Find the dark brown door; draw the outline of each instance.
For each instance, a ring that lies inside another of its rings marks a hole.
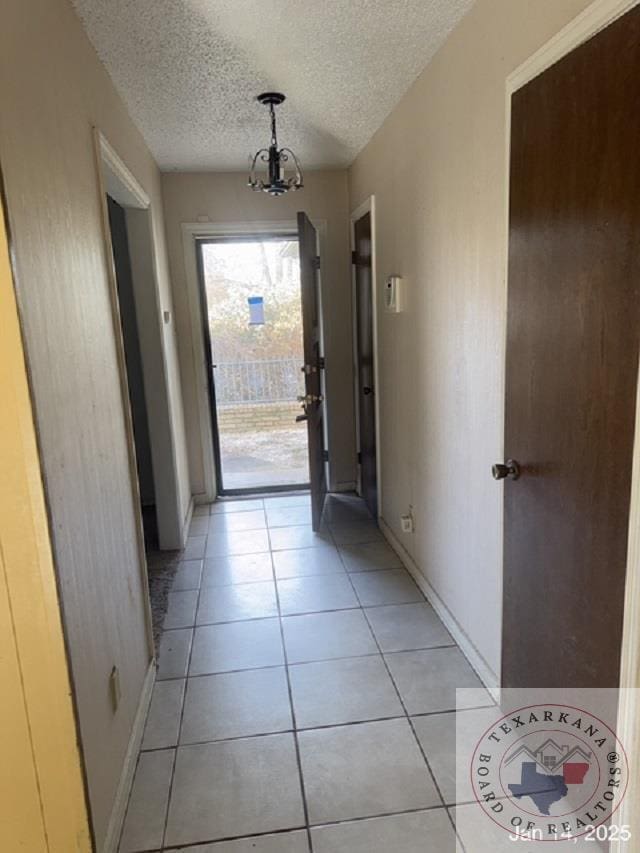
[[[517,92],[513,98],[512,132],[505,452],[521,464],[521,478],[505,481],[503,684],[508,687],[614,687],[619,679],[638,356],[640,264],[640,8],[633,10]]]
[[[304,408],[308,430],[309,463],[313,529],[317,531],[320,527],[323,507],[327,489],[325,472],[324,435],[324,409],[322,393],[322,372],[323,366],[321,340],[321,321],[319,291],[319,262],[316,230],[304,212],[300,212],[297,216],[298,225],[303,327],[304,364],[306,397]]]
[[[362,496],[373,517],[377,519],[377,489],[375,403],[373,326],[372,278],[371,229],[371,215],[367,213],[355,223],[354,229],[355,247],[354,257],[355,273],[355,295],[358,383],[357,391],[358,405],[360,485]]]

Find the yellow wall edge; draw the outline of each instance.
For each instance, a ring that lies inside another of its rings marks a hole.
[[[0,849],[17,853],[88,853],[92,848],[70,686],[33,417],[12,276],[5,220],[0,204],[0,483],[0,696],[0,724],[7,752],[0,766]]]

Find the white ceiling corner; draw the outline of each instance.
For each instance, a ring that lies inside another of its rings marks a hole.
[[[84,27],[162,170],[233,170],[246,168],[249,154],[269,143],[268,111],[254,101],[258,92],[275,89],[286,93],[287,101],[278,110],[279,143],[293,148],[305,168],[346,167],[375,132],[471,5],[470,0],[260,0],[71,0]]]

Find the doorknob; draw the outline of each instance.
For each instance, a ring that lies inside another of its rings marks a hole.
[[[373,388],[369,386],[365,386],[361,389],[364,395],[369,395],[373,393]]]
[[[520,475],[520,466],[514,459],[508,459],[505,464],[497,463],[492,466],[492,475],[495,480],[501,480],[506,478],[514,480],[518,479]]]

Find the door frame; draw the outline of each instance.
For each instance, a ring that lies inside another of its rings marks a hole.
[[[183,255],[186,279],[186,290],[189,309],[189,326],[195,380],[200,446],[204,484],[204,491],[194,495],[195,504],[212,503],[218,496],[218,470],[219,462],[216,458],[215,398],[212,394],[208,365],[210,361],[207,351],[201,290],[198,243],[203,241],[237,237],[290,236],[298,234],[296,219],[284,220],[268,220],[216,222],[189,222],[181,224]],[[311,220],[318,233],[318,254],[322,256],[322,250],[326,244],[327,220]],[[325,446],[327,446],[329,407],[325,392]],[[319,272],[320,304],[322,310],[322,271]],[[324,354],[324,335],[321,327],[322,348]],[[287,486],[286,490],[290,491],[296,488]]]
[[[144,594],[147,643],[152,666],[155,655],[146,555],[137,469],[135,442],[129,396],[127,372],[112,244],[107,201],[107,193],[131,205],[144,209],[148,208],[151,201],[99,130],[94,128],[94,140],[97,165],[98,188],[108,274],[111,307],[125,426],[130,474],[130,481],[135,520],[136,542],[139,560],[139,568]]]
[[[136,543],[142,588],[146,635],[149,662],[107,828],[104,846],[105,851],[115,850],[125,816],[127,804],[133,782],[137,757],[141,744],[155,676],[155,650],[148,573],[136,455],[120,309],[107,200],[107,192],[119,203],[141,217],[137,222],[144,230],[144,243],[145,253],[153,254],[153,239],[150,198],[99,129],[93,128],[99,210],[101,215],[108,286],[127,446]],[[149,428],[154,480],[160,450],[150,418]],[[137,278],[132,256],[132,275],[135,299],[138,304],[138,290],[148,282],[148,276]],[[149,404],[148,392],[149,382],[142,340],[140,340],[145,386],[145,401]],[[154,297],[157,297],[157,284],[153,267]],[[177,506],[179,499],[176,487],[173,497]],[[158,533],[160,537],[160,518],[158,514]],[[156,510],[159,495],[156,490]],[[184,543],[172,547],[184,547]]]
[[[216,475],[216,491],[218,495],[229,496],[240,496],[257,493],[271,493],[286,492],[298,489],[309,489],[311,483],[273,485],[254,488],[224,488],[219,426],[211,335],[206,319],[208,306],[201,248],[205,245],[220,243],[239,243],[261,239],[268,240],[289,239],[298,241],[298,232],[267,233],[257,234],[253,233],[197,238],[195,242],[197,258],[196,263],[197,267],[202,323],[201,327],[204,343],[207,373],[207,383],[209,391],[209,404],[213,443],[214,464]]]
[[[156,261],[157,255],[154,234],[154,209],[149,196],[100,130],[93,128],[104,239],[122,393],[129,452],[133,494],[136,507],[141,507],[135,453],[135,445],[129,399],[128,382],[120,322],[120,311],[106,195],[110,196],[125,209],[127,233],[130,250],[133,292],[139,319],[146,316],[148,321],[137,324],[144,381],[144,396],[149,418],[149,439],[151,450],[159,544],[162,550],[182,549],[185,544],[192,508],[191,501],[185,517],[182,510],[176,446],[172,420],[172,407],[164,342],[164,324],[171,322],[171,311],[162,312]],[[140,531],[144,573],[146,579],[146,559],[143,533]]]
[[[371,195],[360,204],[350,215],[350,249],[352,254],[355,250],[355,223],[369,212],[371,220],[371,251],[372,325],[375,393],[374,398],[376,453],[376,474],[378,518],[382,517],[382,475],[381,468],[379,378],[378,309],[377,269],[376,256],[376,202],[375,195]],[[360,424],[358,350],[357,335],[357,321],[356,274],[355,265],[351,263],[353,362],[354,379],[353,390],[354,399],[356,454],[360,454]],[[357,493],[361,495],[362,490],[361,475],[361,468],[356,456],[357,486]]]
[[[629,755],[640,755],[640,701],[637,697],[640,686],[640,373],[636,393],[636,410],[629,520],[627,568],[620,683],[622,689],[617,731]],[[506,365],[509,227],[511,131],[511,100],[514,93],[551,66],[636,6],[640,0],[596,0],[544,44],[507,77],[505,89],[505,150],[504,293],[505,317],[503,332],[502,400],[506,402]],[[630,825],[634,838],[640,833],[640,766],[636,763],[630,770],[630,786],[619,813],[619,825]],[[504,511],[500,505],[501,555],[500,594],[503,598],[504,560]],[[623,853],[623,842],[613,842],[610,850]],[[500,456],[504,458],[504,406]]]

